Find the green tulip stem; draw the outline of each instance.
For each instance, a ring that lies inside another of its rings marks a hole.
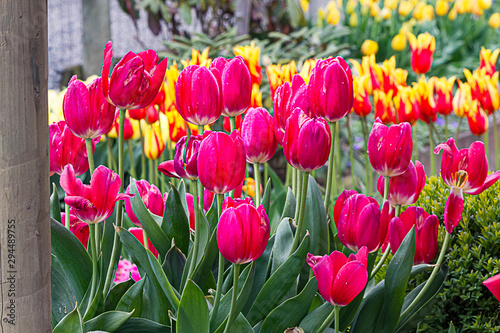
[[[459,117],[458,123],[454,138],[456,139],[454,140],[458,140],[458,137],[460,132],[461,126],[463,119],[463,117]]]
[[[390,184],[390,176],[384,176],[384,187],[383,202],[385,203],[388,199]]]
[[[120,109],[119,121],[118,142],[118,158],[119,176],[121,180],[120,190],[119,193],[123,193],[124,189],[124,135],[123,137],[124,130],[124,126],[126,109]],[[112,251],[104,285],[103,292],[103,299],[106,299],[107,294],[110,286],[113,279],[113,274],[115,271],[115,265],[117,262],[120,255],[120,242],[119,237],[117,232],[115,231]],[[123,223],[123,200],[119,200],[117,204],[116,227],[122,227]]]
[[[336,305],[338,306],[334,306],[335,320],[335,333],[339,333],[339,329],[340,313],[340,306]]]
[[[269,174],[268,170],[269,166],[268,162],[265,162],[264,165],[264,176],[263,183],[267,185]]]
[[[417,125],[417,123],[416,122],[413,126],[412,130],[413,148],[413,156],[414,160],[418,160],[419,156],[418,144]]]
[[[428,125],[429,131],[429,153],[431,169],[430,171],[432,176],[436,174],[436,162],[434,156],[434,144],[433,133],[430,121]]]
[[[484,146],[486,154],[488,155],[489,151],[489,134],[487,130],[482,136],[483,138]]]
[[[98,267],[97,252],[95,234],[96,236],[96,225],[94,224],[89,224],[89,237],[92,259],[92,271],[91,288],[89,300],[93,300],[96,290],[97,283]]]
[[[229,117],[230,123],[231,134],[236,128],[236,124],[235,117]]]
[[[149,165],[149,180],[151,184],[157,185],[156,182],[155,164],[155,160],[152,160],[150,158],[148,163]]]
[[[349,114],[347,117],[347,128],[348,134],[349,154],[350,165],[351,179],[352,185],[350,187],[355,188],[356,183],[355,179],[354,162],[355,162],[354,158],[353,145],[353,141],[352,132],[350,126],[350,121],[351,119]]]
[[[335,174],[337,178],[336,181],[338,185],[338,192],[342,192],[343,188],[342,179],[342,175],[340,161],[340,137],[339,122],[336,122],[335,127],[336,125],[335,138],[335,146],[336,152],[335,150],[336,170],[337,171]]]
[[[292,169],[291,165],[287,163],[286,168],[286,173],[285,186],[288,190],[288,188],[290,184],[290,179],[292,175]]]
[[[106,140],[107,154],[108,164],[109,168],[116,172],[116,163],[113,152],[111,138],[106,134],[105,136]]]
[[[147,234],[145,229],[143,227],[142,231],[143,229],[143,240],[145,249],[147,250],[149,249],[148,238]]]
[[[498,131],[497,127],[498,125],[496,119],[496,112],[494,112],[492,113],[493,119],[493,129],[494,135],[495,149],[495,170],[496,170],[500,169],[500,158],[499,154],[500,150],[499,145],[500,145],[498,135]]]
[[[296,231],[290,252],[290,256],[297,248],[300,240],[302,236],[301,235],[303,231],[303,224],[307,194],[309,174],[308,172],[302,172],[302,180],[299,213],[297,223],[297,227]]]
[[[137,178],[137,174],[136,172],[134,155],[133,148],[132,140],[128,140],[128,150],[130,162],[130,173],[131,177],[135,179]]]
[[[259,163],[253,163],[254,168],[255,188],[255,206],[257,207],[259,206],[261,202],[260,183],[260,176]]]
[[[330,327],[331,324],[334,320],[335,326],[335,333],[339,333],[339,324],[340,306],[334,306],[334,308],[322,324],[317,332],[319,333],[323,333],[326,329]]]
[[[69,231],[70,227],[70,209],[69,205],[65,204],[65,226]]]
[[[88,158],[89,168],[90,175],[91,177],[93,173],[95,168],[94,162],[93,149],[92,139],[85,139],[86,146],[86,150]]]
[[[224,258],[219,251],[218,274],[217,281],[216,294],[213,308],[211,316],[211,321],[216,319],[218,312],[220,304],[221,296],[222,292],[224,269]],[[220,220],[222,205],[224,198],[224,194],[217,194],[218,212],[219,220]]]
[[[447,232],[445,232],[445,238],[443,242],[440,254],[432,272],[425,285],[418,294],[409,306],[405,310],[399,318],[403,318],[407,316],[425,294],[432,284],[433,281],[436,277],[439,271],[444,260],[445,254],[449,247],[451,239],[451,235]]]
[[[444,115],[445,123],[445,138],[448,138],[448,115]]]
[[[142,130],[141,121],[139,121],[139,127],[141,146],[141,174],[140,178],[143,179],[147,178],[146,177],[146,159],[144,149],[144,138]]]
[[[224,330],[224,333],[228,333],[232,324],[234,320],[238,314],[236,310],[238,290],[238,282],[240,269],[240,265],[238,264],[233,264],[233,284],[232,299],[230,311],[228,319],[226,326]]]
[[[195,201],[194,204],[195,228],[193,249],[192,247],[193,253],[190,264],[188,272],[188,278],[192,278],[192,274],[194,274],[194,270],[196,265],[196,260],[198,256],[199,248],[199,235],[196,233],[200,231],[200,219],[198,213],[199,213],[198,194],[198,180],[191,180],[190,189],[193,197]]]
[[[331,201],[331,200],[337,196],[337,184],[335,172],[335,159],[334,155],[335,149],[335,128],[336,130],[335,122],[329,122],[330,131],[332,140],[329,158],[328,163],[328,168],[326,188],[325,198],[324,205],[328,217]]]

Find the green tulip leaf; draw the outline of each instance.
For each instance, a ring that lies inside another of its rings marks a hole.
[[[53,325],[55,325],[71,310],[76,302],[74,291],[58,259],[52,254],[51,273],[51,297]]]
[[[189,220],[184,210],[179,191],[173,186],[169,192],[165,206],[165,210],[162,222],[161,227],[167,237],[170,245],[173,238],[176,245],[184,254],[188,253],[190,237]]]
[[[120,300],[123,296],[134,284],[135,283],[133,279],[129,279],[129,280],[115,284],[111,289],[106,298],[104,310],[106,311],[110,311],[115,310]]]
[[[203,293],[199,287],[191,280],[188,280],[184,289],[177,314],[176,333],[191,333],[195,332],[204,333],[209,333],[209,312],[207,303]]]
[[[271,179],[268,179],[264,190],[264,194],[262,198],[261,204],[263,204],[266,212],[269,212],[271,208]]]
[[[61,211],[59,198],[57,188],[54,182],[52,184],[53,191],[50,197],[50,216],[54,219],[60,223],[62,222],[61,215]]]
[[[78,304],[76,304],[75,308],[62,319],[54,328],[52,332],[55,333],[69,333],[67,332],[76,333],[84,333],[82,319],[78,308]]]
[[[133,315],[134,309],[130,312],[114,311],[105,312],[86,322],[85,323],[85,332],[94,331],[103,331],[111,333],[115,332],[118,329]]]
[[[305,213],[304,216],[304,226],[303,231],[308,230],[311,238],[311,249],[308,251],[316,255],[323,255],[328,253],[328,230],[327,217],[321,193],[317,184],[313,177],[309,176]]]
[[[146,281],[146,277],[144,277],[138,281],[125,292],[119,301],[116,307],[116,311],[122,311],[127,312],[134,311],[132,317],[141,317],[143,298],[144,285]]]
[[[293,241],[293,234],[290,225],[290,218],[284,218],[279,225],[276,231],[274,244],[272,252],[272,261],[271,274],[273,274],[287,259],[289,255]]]
[[[154,333],[160,333],[171,332],[169,327],[147,319],[141,318],[136,318],[132,317],[125,322],[119,329],[114,332],[117,333],[137,333],[141,332]]]
[[[185,267],[186,262],[186,258],[177,246],[173,245],[167,253],[165,260],[162,267],[168,279],[172,285],[176,290],[180,291],[180,287],[182,278],[182,274]]]

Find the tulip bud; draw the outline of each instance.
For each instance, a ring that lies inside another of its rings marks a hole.
[[[135,181],[136,187],[141,199],[148,210],[152,213],[159,216],[163,216],[164,214],[165,202],[162,195],[161,191],[154,184],[150,184],[147,180],[139,180]],[[141,226],[141,223],[133,211],[130,198],[126,198],[124,201],[125,210],[127,215],[131,221],[137,226]],[[125,193],[131,194],[131,184],[127,188]]]
[[[313,271],[318,283],[318,288],[319,292],[324,299],[333,305],[340,306],[345,306],[351,302],[365,287],[368,280],[367,266],[368,254],[366,247],[362,247],[357,254],[352,254],[347,258],[342,252],[334,251],[330,255],[320,256],[315,256],[309,253],[307,257],[307,262]]]
[[[203,186],[209,190],[218,194],[222,194],[230,191],[234,189],[244,181],[246,165],[245,150],[243,142],[237,131],[233,131],[230,136],[222,132],[205,132],[204,137],[200,145],[197,162],[199,179]]]
[[[243,113],[248,108],[251,100],[252,86],[250,73],[241,55],[234,58],[229,60],[221,57],[215,59],[210,66],[210,69],[217,68],[221,75],[222,91],[222,103],[223,105],[222,114],[227,117],[235,117]]]
[[[399,205],[403,206],[412,205],[417,201],[422,190],[426,182],[426,177],[424,167],[419,161],[416,161],[414,165],[412,161],[410,161],[408,167],[405,172],[397,176],[391,177],[390,181],[388,199],[389,203],[393,206]],[[377,183],[377,188],[380,194],[384,197],[384,177],[380,176]]]
[[[366,196],[362,194],[353,194],[344,201],[340,215],[336,224],[338,232],[338,236],[341,243],[353,251],[355,251],[365,246],[369,252],[377,251],[386,239],[387,231],[386,219],[381,219],[380,208],[375,199]]]
[[[69,83],[68,88],[64,96],[63,105],[63,113],[67,125],[75,135],[85,139],[90,139],[97,138],[106,133],[111,129],[115,116],[116,108],[107,102],[102,91],[102,81],[99,77],[95,79],[88,85],[78,80],[76,76],[73,76]]]
[[[404,33],[397,33],[392,40],[391,45],[392,49],[396,51],[403,51],[406,47],[406,37]]]
[[[354,98],[353,109],[356,114],[361,117],[365,117],[372,112],[372,106],[368,96],[368,93],[366,87],[366,82],[369,78],[367,76],[363,76],[359,78],[354,78],[353,82],[354,92]]]
[[[449,10],[449,5],[447,0],[438,0],[436,1],[435,10],[437,15],[442,17],[443,16],[447,15]]]
[[[246,161],[250,163],[265,163],[273,156],[277,148],[277,143],[274,132],[273,122],[273,118],[265,108],[250,108],[244,118],[240,131],[244,146],[245,145]]]
[[[159,158],[163,152],[166,147],[162,137],[160,128],[158,124],[147,126],[144,135],[144,152],[147,158],[151,160],[155,160]]]
[[[182,137],[176,144],[174,161],[174,167],[176,174],[185,179],[195,180],[199,178],[198,177],[197,161],[199,149],[202,139],[202,135],[191,135],[186,146],[186,136]]]
[[[159,62],[159,58],[156,52],[152,50],[147,50],[136,54],[131,51],[126,54],[117,64],[114,68],[110,79],[109,75],[113,58],[112,41],[106,43],[104,54],[104,59],[102,73],[102,88],[107,100],[118,108],[125,109],[129,109],[144,108],[153,102],[163,82],[167,66],[167,60],[166,58]]]
[[[180,114],[186,121],[195,125],[207,125],[216,121],[221,116],[223,104],[222,89],[222,85],[220,73],[216,68],[209,69],[195,65],[192,65],[185,68],[179,75],[175,88],[176,104]]]
[[[250,198],[243,200],[226,197],[222,206],[222,213],[217,228],[217,242],[219,250],[223,257],[234,264],[244,264],[258,259],[264,251],[267,245],[270,234],[270,222],[262,204],[257,208],[254,207]]]
[[[413,143],[411,132],[411,127],[409,123],[404,123],[388,127],[382,124],[381,119],[377,119],[374,124],[368,139],[368,154],[370,162],[372,166],[378,174],[391,177],[402,174],[407,169],[411,159]]]
[[[409,32],[407,33],[409,41],[411,50],[411,66],[413,70],[416,74],[424,74],[428,72],[432,64],[433,56],[436,47],[435,42],[435,38],[427,32],[422,34],[419,34],[418,37]]]
[[[500,274],[498,274],[494,276],[489,278],[482,283],[490,290],[490,291],[496,298],[500,303]],[[499,16],[499,20],[500,22],[500,18]]]
[[[337,57],[318,61],[312,71],[308,87],[308,92],[309,100],[312,112],[315,116],[323,117],[330,122],[335,122],[346,116],[350,111],[353,105],[353,81],[351,69],[342,57]]]
[[[496,29],[500,28],[500,13],[496,12],[498,13],[493,13],[490,17],[488,21],[489,28]]]
[[[467,112],[467,117],[469,125],[470,131],[475,135],[480,136],[487,133],[489,125],[488,117],[481,107],[477,100],[474,100],[468,113]]]
[[[455,76],[448,78],[444,77],[440,78],[434,78],[433,82],[436,92],[436,108],[437,112],[443,115],[449,115],[453,111],[453,107],[452,103],[453,99],[453,88],[455,80]]]
[[[369,56],[377,53],[379,48],[377,42],[368,39],[364,41],[361,47],[361,53],[365,56]]]
[[[327,122],[322,118],[309,118],[300,108],[296,108],[287,122],[284,138],[283,147],[285,157],[289,164],[295,168],[302,171],[307,172],[318,169],[327,162],[331,146],[331,133]]]

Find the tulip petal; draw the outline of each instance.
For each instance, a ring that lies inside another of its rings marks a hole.
[[[164,174],[168,177],[172,178],[176,178],[178,179],[180,178],[176,172],[175,171],[174,164],[174,160],[169,160],[159,164],[158,168],[158,172],[159,171]]]
[[[109,94],[109,75],[111,68],[112,60],[113,56],[112,43],[111,41],[108,41],[105,46],[104,53],[104,58],[102,72],[101,77],[102,75],[103,81],[103,92],[106,97],[107,98]]]
[[[463,207],[463,201],[464,203],[462,189],[455,187],[451,187],[450,194],[445,205],[444,217],[444,221],[447,232],[451,234],[456,226],[458,226],[462,217]]]
[[[500,303],[500,274],[498,274],[494,276],[489,278],[483,282],[483,283],[497,299]]]
[[[344,306],[348,304],[365,288],[368,278],[367,269],[363,264],[357,261],[352,261],[343,266],[338,272],[333,283],[331,292],[333,304],[336,305]]]
[[[402,220],[398,217],[394,217],[391,221],[389,227],[389,240],[391,247],[392,253],[395,254],[399,248],[403,240],[406,235],[406,231],[403,224]]]
[[[500,177],[500,170],[499,170],[487,176],[483,184],[478,188],[472,191],[464,191],[467,193],[472,195],[476,195],[481,193],[493,185]]]

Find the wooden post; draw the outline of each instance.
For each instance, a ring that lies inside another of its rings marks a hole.
[[[237,30],[237,35],[244,35],[249,33],[250,22],[251,8],[251,0],[236,0],[235,5],[235,23]]]
[[[82,0],[82,12],[83,24],[82,28],[83,34],[83,71],[85,78],[93,74],[100,75],[102,69],[103,53],[105,43],[111,39],[110,22],[109,0]]]
[[[47,13],[47,2],[40,0],[0,0],[0,261],[0,278],[1,282],[0,295],[0,332],[5,333],[51,332],[50,251],[51,252],[49,208],[48,133],[47,80],[48,76]]]

